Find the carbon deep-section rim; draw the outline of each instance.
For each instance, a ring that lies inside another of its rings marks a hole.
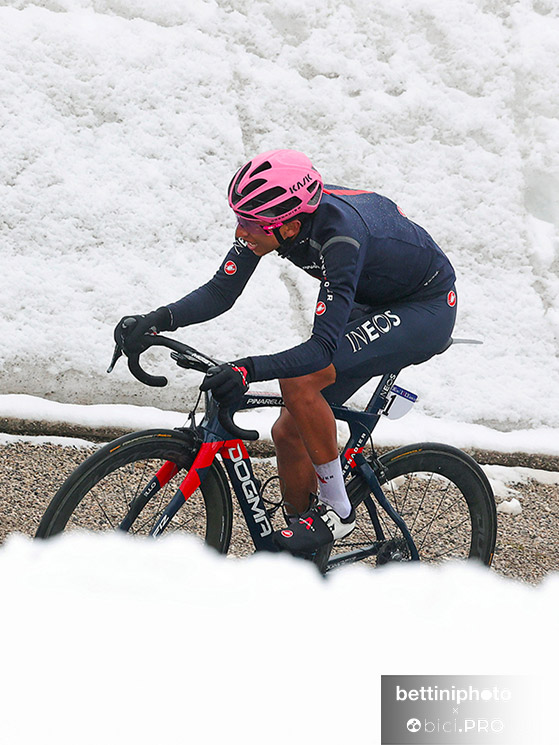
[[[138,535],[147,535],[185,477],[200,446],[192,431],[168,430],[149,430],[124,436],[106,445],[88,458],[67,478],[53,498],[39,526],[36,537],[45,538],[70,530],[110,531],[118,529],[127,516],[134,516],[127,532]],[[215,460],[205,473],[201,484],[165,528],[165,534],[176,531],[196,535],[221,553],[227,553],[232,531],[232,505],[229,487],[221,465]],[[155,475],[166,463],[173,464],[175,473],[168,484],[150,496],[142,496]]]
[[[418,550],[420,559],[431,564],[453,559],[476,559],[486,565],[491,565],[496,539],[496,509],[491,487],[482,469],[471,457],[456,448],[436,443],[419,443],[390,451],[379,459],[384,470],[384,477],[379,477],[384,494],[405,521]],[[356,475],[347,484],[349,497],[356,506],[357,522],[355,530],[346,539],[335,543],[332,558],[348,552],[371,552],[363,560],[374,565],[380,550],[383,564],[388,554],[386,542],[393,541],[388,547],[400,544],[402,533],[371,495],[369,486],[360,475]],[[402,557],[402,551],[393,551],[398,560],[408,560],[409,556]]]

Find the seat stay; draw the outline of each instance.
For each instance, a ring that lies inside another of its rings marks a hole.
[[[412,560],[419,560],[419,554],[417,548],[409,530],[404,520],[401,516],[395,509],[387,498],[374,471],[361,453],[355,456],[355,462],[360,474],[369,486],[377,501],[401,531],[407,543],[410,550]]]

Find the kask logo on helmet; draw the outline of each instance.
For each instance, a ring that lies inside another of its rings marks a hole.
[[[288,188],[291,193],[295,193],[308,184],[310,184],[312,180],[311,174],[307,174],[301,181],[298,181],[293,185]]]
[[[227,261],[224,266],[224,270],[226,274],[231,275],[235,274],[237,270],[237,268],[236,264],[232,261]]]

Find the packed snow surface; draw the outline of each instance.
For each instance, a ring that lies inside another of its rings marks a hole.
[[[459,312],[456,335],[484,339],[484,346],[456,347],[431,362],[404,372],[400,383],[421,395],[416,409],[425,416],[508,431],[559,427],[559,287],[557,249],[559,218],[559,8],[554,0],[406,0],[376,0],[374,6],[355,0],[191,0],[47,0],[35,2],[0,0],[1,131],[0,190],[1,319],[0,382],[3,394],[27,394],[77,404],[139,404],[180,411],[194,396],[199,376],[171,371],[171,386],[151,391],[132,379],[121,362],[111,377],[104,374],[112,352],[112,328],[121,316],[174,301],[211,276],[231,243],[234,224],[224,195],[232,172],[253,153],[278,146],[307,151],[327,181],[376,190],[396,200],[410,218],[425,226],[448,253],[458,273]],[[309,332],[318,286],[277,256],[267,256],[234,309],[221,318],[176,334],[220,359],[282,350],[305,339]],[[172,365],[162,353],[150,360],[151,368],[167,373]],[[357,404],[364,403],[368,391],[357,394]]]

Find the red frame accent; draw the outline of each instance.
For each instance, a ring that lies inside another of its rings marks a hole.
[[[365,447],[361,447],[357,448],[353,447],[348,449],[344,452],[344,456],[347,461],[352,469],[356,467],[354,460],[355,455],[362,453]]]
[[[242,455],[243,459],[248,458],[249,456],[243,441],[238,439],[221,442],[222,448],[221,455],[225,460],[230,458],[228,451],[235,446],[239,448]]]
[[[159,483],[160,488],[164,487],[179,470],[176,464],[172,463],[171,461],[167,461],[157,472],[156,477]]]
[[[189,498],[196,489],[200,486],[201,480],[198,473],[199,470],[209,467],[212,463],[216,455],[223,445],[223,441],[207,442],[202,443],[193,463],[186,476],[179,488],[184,497],[185,501]]]
[[[225,459],[229,459],[229,450],[234,447],[238,447],[243,459],[248,458],[248,453],[242,440],[236,438],[235,440],[208,442],[202,443],[194,461],[185,478],[182,482],[179,488],[186,502],[201,483],[201,481],[198,471],[210,467],[218,453]],[[166,461],[157,473],[156,477],[161,487],[165,486],[179,471],[178,467],[170,461]]]

